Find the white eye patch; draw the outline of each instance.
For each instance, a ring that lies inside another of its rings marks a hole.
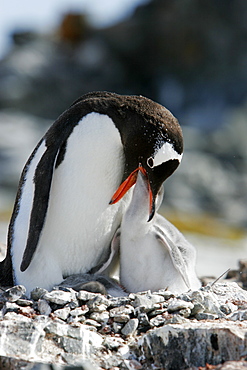
[[[160,165],[170,160],[177,160],[180,162],[181,162],[182,156],[182,154],[177,153],[176,149],[175,151],[172,144],[167,142],[166,142],[161,146],[163,147],[159,148],[155,155],[153,159],[153,165],[156,166]]]

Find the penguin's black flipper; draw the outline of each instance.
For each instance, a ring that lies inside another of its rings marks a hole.
[[[25,271],[28,267],[32,259],[34,253],[36,249],[45,220],[49,202],[49,197],[53,173],[55,165],[55,161],[57,156],[57,149],[55,152],[52,147],[48,148],[42,156],[37,166],[35,173],[34,180],[33,178],[35,189],[30,220],[28,236],[26,247],[23,256],[22,262],[20,267],[21,271]]]

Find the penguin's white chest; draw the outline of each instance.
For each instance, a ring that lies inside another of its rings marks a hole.
[[[13,259],[16,282],[24,284],[30,289],[38,285],[49,287],[60,282],[62,277],[71,274],[89,271],[96,264],[107,249],[114,233],[121,221],[121,216],[129,195],[115,205],[109,205],[109,201],[122,179],[124,160],[123,148],[119,132],[110,117],[96,113],[90,113],[84,117],[74,129],[67,141],[65,155],[58,167],[54,169],[46,218],[37,248],[30,265],[24,273],[19,270],[25,246],[21,233],[25,233],[25,240],[29,222],[27,213],[31,212],[31,206],[26,207],[27,200],[25,196],[26,189],[30,189],[33,175],[32,162],[38,162],[35,155],[26,174],[26,180],[22,190],[19,212],[16,219],[14,228]],[[23,228],[23,219],[27,220]],[[18,240],[22,240],[22,244],[18,244]],[[22,228],[17,226],[22,222]]]

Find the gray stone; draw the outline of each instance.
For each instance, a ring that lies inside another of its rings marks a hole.
[[[110,317],[116,322],[122,323],[126,323],[130,319],[130,315],[134,313],[134,309],[133,306],[129,305],[125,305],[127,306],[121,306],[110,309],[109,314]]]
[[[195,317],[198,320],[214,320],[218,318],[218,316],[217,315],[205,312],[200,312],[196,314]]]
[[[242,289],[236,282],[219,282],[221,283],[216,283],[211,286],[211,290],[213,293],[217,298],[221,304],[225,304],[227,302],[231,302],[231,303],[235,302],[239,302],[238,306],[239,305],[243,302],[247,302],[247,291]]]
[[[43,297],[46,300],[52,303],[54,303],[58,305],[65,305],[69,303],[75,299],[75,294],[69,291],[67,292],[60,290],[55,290],[44,294]]]
[[[46,300],[44,299],[39,299],[37,303],[37,305],[38,311],[39,311],[41,315],[51,315],[49,314],[53,311],[52,310],[50,306]]]
[[[130,304],[131,300],[132,301],[130,297],[110,297],[110,306],[113,307],[124,306]]]
[[[88,300],[87,305],[91,311],[100,312],[102,312],[106,310],[110,305],[110,300],[105,297],[105,296],[98,294],[93,298]]]
[[[124,326],[121,331],[122,334],[126,336],[129,336],[135,334],[136,331],[138,327],[138,323],[139,323],[138,319],[134,318],[132,319],[130,319]]]
[[[183,324],[169,325],[165,325],[159,328],[153,329],[143,335],[139,342],[139,358],[145,359],[142,363],[144,368],[180,369],[181,370],[202,366],[206,366],[206,363],[211,364],[219,364],[223,361],[234,360],[239,360],[244,352],[247,345],[247,322],[236,323],[224,321],[225,322],[212,321],[208,322],[196,321],[189,321],[189,320]]]
[[[134,359],[130,359],[132,360],[124,360],[124,364],[128,370],[142,370],[143,368],[142,364],[138,361]]]
[[[158,327],[162,325],[173,324],[180,324],[188,321],[186,318],[180,315],[176,314],[171,314],[165,313],[167,314],[159,315],[151,319],[150,320],[150,325],[153,329],[153,327]]]
[[[90,319],[92,319],[98,322],[98,323],[106,325],[109,319],[109,313],[108,311],[104,311],[102,312],[95,312],[90,315]]]
[[[151,319],[150,320],[150,326],[153,327],[158,327],[165,324],[167,322],[167,318],[161,315],[157,315],[157,316]]]
[[[63,307],[65,308],[55,310],[53,313],[53,315],[54,315],[62,320],[67,320],[68,317],[70,313],[70,308],[68,307]]]
[[[21,298],[17,300],[16,303],[20,306],[31,306],[33,305],[33,301],[31,300]]]
[[[17,313],[13,311],[9,311],[11,312],[7,312],[3,317],[4,322],[5,321],[12,320],[16,322],[18,326],[18,323],[22,324],[20,323],[25,322],[29,322],[30,318],[27,317],[23,315]]]
[[[202,303],[200,303],[196,300],[194,300],[193,303],[194,306],[192,310],[191,309],[191,314],[192,316],[204,311],[204,307]]]
[[[152,310],[153,311],[148,312],[148,316],[151,317],[152,317],[162,314],[167,311],[168,304],[167,302],[163,302],[159,304],[159,306],[160,308]],[[136,312],[138,312],[138,308],[136,308]]]
[[[67,319],[67,323],[70,324],[74,325],[75,324],[80,323],[84,323],[86,319],[87,318],[83,315],[79,316],[69,316]]]
[[[237,311],[238,307],[238,306],[230,302],[220,305],[220,310],[226,315],[228,315],[232,313],[233,312]]]
[[[77,299],[81,301],[84,301],[85,302],[98,296],[100,295],[97,293],[87,292],[89,291],[80,290],[77,294]]]
[[[30,295],[32,300],[37,301],[41,298],[47,293],[49,292],[46,289],[38,287],[37,287],[31,291]]]
[[[124,342],[125,341],[121,338],[117,337],[116,338],[112,337],[105,337],[104,341],[103,341],[102,345],[109,349],[113,350],[117,350],[119,347],[123,346]]]
[[[19,308],[18,313],[19,313],[28,317],[34,317],[32,316],[36,315],[36,313],[34,309],[30,306],[22,307],[24,306],[19,306]]]
[[[135,308],[137,307],[143,312],[147,312],[160,308],[159,303],[164,302],[164,297],[161,295],[156,294],[152,294],[149,292],[148,292],[144,294],[133,294],[129,296],[132,296],[134,299],[132,303],[131,303]]]
[[[146,327],[150,326],[148,315],[145,313],[141,313],[138,315],[139,325],[142,327]]]
[[[220,310],[220,304],[226,301],[224,300],[223,299],[221,303],[217,295],[212,292],[211,286],[207,286],[206,288],[202,288],[202,289],[198,291],[194,291],[190,293],[191,301],[194,304],[199,304],[203,306],[203,312],[208,313],[215,315],[216,315],[220,318],[224,318],[225,314]]]
[[[159,295],[161,295],[165,300],[169,300],[171,298],[175,297],[175,294],[167,290],[163,289],[160,290],[155,293]]]
[[[185,308],[180,310],[179,311],[179,315],[183,316],[183,317],[187,318],[191,316],[191,309],[189,308]]]
[[[18,313],[19,309],[19,307],[16,303],[12,302],[14,303],[10,302],[6,302],[4,306],[3,310],[2,310],[4,315],[8,312],[14,312]]]
[[[86,325],[92,326],[96,328],[101,328],[101,324],[98,322],[92,319],[86,319],[84,322],[85,326]]]
[[[76,317],[78,317],[86,314],[89,310],[88,306],[84,305],[85,306],[78,307],[70,311],[70,315]]]
[[[121,332],[122,328],[123,328],[123,324],[121,324],[117,322],[113,322],[112,327],[114,332],[117,333]]]
[[[247,309],[243,310],[240,310],[233,313],[227,316],[228,321],[229,320],[236,321],[240,321],[247,320]]]
[[[167,308],[168,312],[172,312],[179,311],[179,310],[189,308],[191,310],[192,310],[194,306],[193,303],[184,301],[184,300],[172,298],[172,299],[168,301],[168,306]]]
[[[17,286],[12,287],[6,290],[2,293],[2,297],[3,297],[10,302],[15,302],[22,297],[26,293],[26,289],[25,287],[21,285],[17,285]]]
[[[155,368],[166,368],[163,364],[168,364],[168,368],[176,368],[183,369],[185,365],[194,368],[199,353],[204,353],[204,359],[197,367],[206,365],[206,360],[216,364],[226,359],[238,359],[241,353],[244,357],[247,334],[247,312],[245,294],[237,286],[219,284],[214,290],[212,285],[195,292],[190,292],[165,300],[163,295],[147,292],[132,294],[124,301],[127,305],[119,305],[123,300],[102,296],[98,294],[88,295],[84,305],[79,307],[76,298],[77,293],[68,288],[59,291],[67,294],[73,299],[57,310],[59,304],[40,299],[32,304],[31,300],[26,304],[20,305],[25,298],[21,298],[15,302],[3,301],[0,318],[0,348],[1,354],[18,358],[22,361],[48,362],[74,365],[81,357],[82,350],[87,353],[85,360],[89,359],[98,368],[117,367],[125,370],[135,366],[139,367],[141,362],[144,369]],[[9,331],[13,343],[8,340],[5,348],[5,337]],[[114,319],[120,317],[128,322],[124,323],[115,322]],[[166,330],[166,334],[157,334],[159,329]],[[41,312],[47,315],[37,314],[39,307]],[[230,311],[225,321],[224,315]],[[190,349],[184,349],[185,343]],[[228,353],[223,352],[224,345]],[[219,313],[224,316],[219,320]],[[92,337],[90,333],[100,336]],[[188,319],[193,314],[193,320]],[[8,329],[4,326],[7,321]],[[21,350],[25,351],[22,357]],[[15,349],[10,346],[20,347]],[[59,290],[55,289],[52,293]]]

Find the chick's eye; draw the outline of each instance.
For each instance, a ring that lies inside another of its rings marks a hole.
[[[151,168],[153,168],[154,164],[154,161],[152,157],[149,157],[147,160],[147,165]]]

